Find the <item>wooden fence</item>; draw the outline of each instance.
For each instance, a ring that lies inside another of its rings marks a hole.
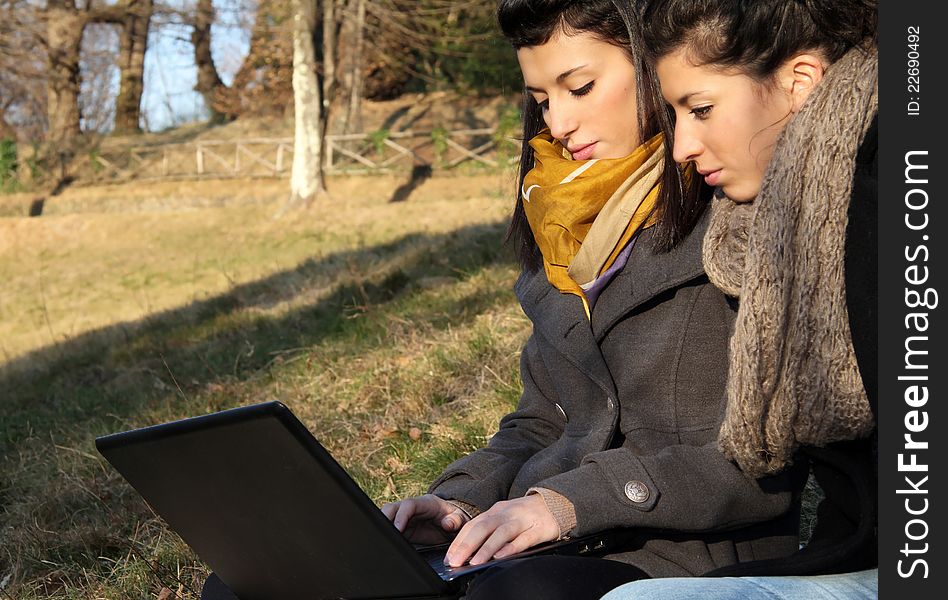
[[[292,168],[293,138],[248,138],[232,140],[203,140],[185,143],[154,145],[92,152],[82,157],[74,167],[81,181],[92,183],[181,179],[225,178],[288,177]],[[327,135],[324,149],[326,170],[328,174],[385,172],[409,169],[414,166],[429,165],[434,169],[453,169],[467,162],[492,167],[515,163],[519,158],[519,144],[517,140],[499,137],[495,129],[481,129],[385,132]]]

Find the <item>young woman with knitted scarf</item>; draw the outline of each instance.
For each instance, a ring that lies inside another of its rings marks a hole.
[[[663,139],[671,124],[653,69],[645,62],[636,3],[619,0],[501,0],[499,24],[517,52],[525,83],[523,158],[510,236],[516,243],[524,269],[514,289],[535,328],[521,355],[522,397],[516,410],[504,418],[487,446],[455,462],[432,484],[429,494],[385,505],[382,510],[413,542],[451,542],[446,559],[452,566],[506,557],[544,542],[624,527],[624,538],[607,558],[544,556],[504,562],[476,577],[467,593],[468,599],[541,598],[597,598],[620,583],[643,578],[698,574],[747,561],[783,557],[797,550],[798,495],[806,477],[805,469],[786,469],[763,480],[750,476],[719,451],[716,439],[724,416],[727,348],[735,316],[735,305],[708,280],[701,262],[701,243],[709,224],[708,199],[692,171],[679,169]]]
[[[667,600],[700,596],[713,600],[765,596],[769,598],[872,598],[877,594],[875,405],[876,401],[876,268],[878,67],[875,40],[877,14],[875,0],[655,0],[645,16],[647,42],[654,57],[664,96],[677,114],[673,151],[676,161],[693,163],[706,182],[717,187],[703,249],[704,263],[712,282],[741,303],[730,348],[727,412],[718,439],[722,452],[750,476],[766,477],[809,462],[824,494],[813,536],[802,550],[788,557],[728,566],[706,574],[726,578],[633,583],[608,594],[609,600]]]

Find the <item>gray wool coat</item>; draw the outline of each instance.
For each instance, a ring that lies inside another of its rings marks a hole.
[[[432,485],[429,491],[443,498],[463,501],[485,511],[497,501],[522,496],[533,486],[553,489],[574,503],[578,524],[570,535],[579,536],[618,527],[627,528],[622,545],[610,558],[636,565],[653,577],[696,575],[734,563],[788,555],[798,548],[799,493],[807,474],[794,468],[760,481],[748,477],[722,455],[715,442],[724,411],[728,346],[737,308],[706,279],[701,262],[701,243],[707,224],[707,213],[692,233],[670,252],[654,254],[651,245],[651,229],[640,234],[626,266],[602,292],[588,321],[579,297],[560,293],[548,281],[543,271],[522,274],[514,289],[534,329],[521,354],[522,397],[516,410],[505,417],[487,446],[452,463]]]

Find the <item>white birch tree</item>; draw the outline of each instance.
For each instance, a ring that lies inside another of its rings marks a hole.
[[[323,172],[321,122],[321,92],[316,73],[316,57],[314,43],[314,29],[316,25],[316,0],[292,0],[293,12],[293,78],[295,123],[294,154],[291,178],[291,193],[280,214],[296,208],[307,208],[318,197],[326,194]]]

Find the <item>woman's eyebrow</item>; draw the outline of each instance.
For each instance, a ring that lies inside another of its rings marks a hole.
[[[691,97],[706,93],[708,93],[708,90],[698,90],[685,94],[679,98],[676,102],[679,105],[683,105],[687,104]]]
[[[556,81],[557,83],[561,83],[568,77],[575,72],[580,70],[589,65],[583,64],[568,70],[564,72],[557,76]]]
[[[583,64],[568,70],[560,74],[556,77],[556,81],[558,84],[561,83],[568,77],[574,73],[588,66],[587,64]],[[529,86],[525,86],[525,89],[530,92],[543,93],[543,90]]]

